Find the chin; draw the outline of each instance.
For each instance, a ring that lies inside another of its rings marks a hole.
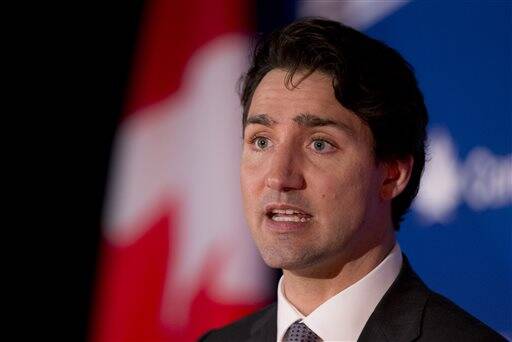
[[[285,268],[286,264],[280,261],[263,257],[264,262],[269,268],[276,269],[281,269]]]
[[[282,253],[277,252],[273,247],[259,247],[260,254],[263,260],[268,267],[278,269],[286,268],[297,261],[292,258],[281,255]]]
[[[264,261],[267,266],[274,269],[279,269],[290,270],[297,269],[301,268],[301,267],[300,263],[295,262],[287,260],[280,260],[273,258],[264,258]]]
[[[277,250],[273,247],[268,248],[259,248],[262,257],[266,265],[271,268],[280,269],[292,270],[297,269],[302,269],[307,267],[314,263],[312,256],[301,253],[294,253],[292,250],[287,253],[282,249]]]

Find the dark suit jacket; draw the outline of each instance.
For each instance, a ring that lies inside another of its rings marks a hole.
[[[405,255],[402,268],[397,278],[377,306],[364,327],[358,341],[385,341],[394,342],[417,341],[444,341],[449,342],[488,341],[506,341],[503,337],[444,297],[430,290],[415,273],[412,269]],[[262,310],[220,329],[210,331],[201,337],[200,341],[214,342],[219,341],[264,341],[275,342],[277,337],[277,306],[275,302]]]

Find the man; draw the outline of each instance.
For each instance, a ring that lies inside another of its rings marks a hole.
[[[284,269],[278,288],[278,301],[263,310],[221,329],[208,332],[201,340],[208,341],[502,341],[502,337],[448,300],[429,290],[412,270],[396,241],[395,232],[417,192],[425,160],[427,113],[422,96],[410,67],[396,51],[346,26],[329,20],[309,18],[297,21],[276,32],[257,46],[251,66],[244,79],[242,93],[244,139],[241,166],[241,183],[246,217],[256,244],[264,260],[270,267]]]

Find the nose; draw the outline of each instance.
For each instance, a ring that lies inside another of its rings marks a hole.
[[[271,189],[282,192],[305,189],[306,184],[302,170],[302,164],[298,155],[290,148],[283,148],[278,151],[276,150],[270,163],[269,170],[266,179],[266,186]]]

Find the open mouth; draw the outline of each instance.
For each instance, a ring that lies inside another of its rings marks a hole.
[[[283,209],[273,208],[275,209],[270,209],[266,211],[266,216],[270,219],[277,222],[302,222],[302,223],[310,221],[313,216],[300,210],[294,209]]]

